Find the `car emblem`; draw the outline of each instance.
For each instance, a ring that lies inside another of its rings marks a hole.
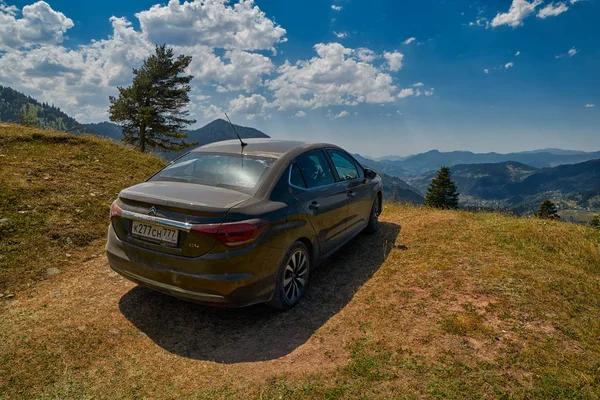
[[[156,216],[157,212],[156,208],[153,205],[149,210],[148,215],[151,216]]]

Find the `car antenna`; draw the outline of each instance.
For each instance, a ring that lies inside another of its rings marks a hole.
[[[243,141],[235,128],[234,124],[231,121],[226,112],[224,113],[227,119],[236,135],[240,142],[242,148],[242,152],[243,152],[243,148],[247,145],[247,143]]]

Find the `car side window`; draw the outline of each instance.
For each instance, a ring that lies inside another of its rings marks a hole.
[[[345,153],[341,151],[332,149],[328,149],[327,151],[336,169],[341,180],[349,180],[356,179],[359,175],[357,169],[353,160],[350,156]]]
[[[358,177],[362,179],[363,177],[364,179],[364,172],[363,167],[357,162],[359,161],[354,160],[354,164],[358,172]]]
[[[299,171],[304,181],[306,188],[313,188],[335,183],[334,177],[324,153],[320,150],[314,150],[299,156],[296,160],[295,165],[297,165]]]
[[[295,186],[303,188],[306,188],[306,184],[299,168],[297,164],[293,163],[291,167],[290,178],[290,183]]]

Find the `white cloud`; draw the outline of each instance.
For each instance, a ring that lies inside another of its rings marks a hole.
[[[411,85],[411,86],[416,87],[422,87],[425,85],[421,82],[417,82],[417,83]]]
[[[578,54],[579,51],[574,47],[570,48],[567,53],[560,54],[555,56],[556,59],[568,57],[570,58],[577,54]]]
[[[313,46],[318,55],[306,61],[300,61],[293,65],[287,61],[277,69],[278,76],[266,83],[268,88],[273,92],[274,99],[273,104],[281,109],[286,109],[295,107],[304,108],[316,108],[334,105],[356,105],[360,103],[381,103],[393,101],[393,93],[396,89],[392,82],[392,77],[373,65],[359,59],[359,52],[345,47],[338,43],[320,44]]]
[[[515,53],[515,56],[519,56],[521,53],[522,52],[518,51]]]
[[[23,47],[28,47],[36,45],[49,44],[57,44],[62,42],[66,31],[74,26],[73,21],[60,12],[54,11],[49,4],[43,1],[39,1],[33,4],[25,6],[21,11],[22,17],[17,19],[16,15],[18,10],[15,6],[8,6],[0,1],[0,50],[7,50]]]
[[[334,116],[333,115],[333,119],[338,119],[346,117],[350,115],[346,110],[342,111],[338,114]]]
[[[489,22],[487,18],[482,17],[478,17],[475,22],[470,22],[469,25],[470,26],[489,27]]]
[[[578,50],[574,47],[573,47],[567,52],[569,53],[567,53],[569,57],[572,57],[578,53]]]
[[[424,95],[427,96],[433,96],[435,89],[436,88],[432,88],[424,90]]]
[[[415,37],[411,37],[402,42],[402,44],[407,45],[415,41],[416,39]]]
[[[269,55],[285,38],[285,29],[275,24],[250,0],[197,0],[185,2],[172,0],[166,5],[157,5],[136,14],[140,26],[120,17],[111,17],[112,33],[108,36],[85,44],[66,46],[60,45],[73,22],[62,13],[54,10],[45,2],[39,1],[20,10],[13,6],[7,6],[0,0],[0,84],[10,86],[40,100],[55,104],[74,117],[83,122],[107,119],[108,96],[117,94],[117,86],[131,85],[132,68],[138,68],[154,50],[154,42],[167,43],[179,54],[192,55],[192,61],[187,71],[193,75],[190,109],[192,117],[208,119],[222,117],[224,109],[244,114],[251,118],[265,114],[268,108],[317,108],[331,106],[352,106],[362,103],[387,103],[395,101],[398,95],[394,80],[387,70],[395,72],[402,68],[403,56],[399,51],[377,53],[367,48],[347,48],[338,43],[320,43],[314,46],[316,55],[310,59],[276,66]],[[238,92],[228,97],[219,93]]]
[[[498,13],[490,23],[491,27],[496,27],[506,25],[513,27],[518,27],[523,25],[523,20],[533,13],[538,6],[543,2],[540,0],[534,0],[530,2],[523,0],[513,0],[508,12],[504,13]]]
[[[205,107],[201,106],[200,108],[199,106],[202,117],[207,120],[211,120],[219,118],[223,118],[224,114],[224,112],[221,108],[216,106],[213,104],[210,105]]]
[[[384,51],[383,56],[387,61],[387,67],[390,71],[395,72],[399,71],[402,67],[403,65],[402,63],[404,56],[403,54],[397,51],[393,51],[395,52],[385,52]]]
[[[338,12],[342,10],[342,6],[335,5],[331,5],[331,7],[334,11],[338,11]]]
[[[40,100],[58,105],[76,118],[85,121],[105,118],[108,105],[108,96],[116,93],[116,85],[126,85],[132,77],[131,69],[140,65],[144,58],[152,51],[154,46],[144,41],[125,19],[112,17],[111,21],[113,28],[113,35],[108,39],[100,40],[73,50],[55,45],[51,45],[10,51],[0,57],[0,82],[34,96]]]
[[[414,95],[415,93],[414,89],[410,88],[404,88],[406,89],[402,89],[398,94],[397,97],[401,99],[404,98],[409,97]]]
[[[217,82],[221,87],[220,91],[244,90],[250,92],[258,86],[262,84],[262,76],[271,73],[275,68],[269,57],[260,54],[237,50],[229,50],[224,53],[222,57],[217,56],[213,51],[213,49],[202,46],[176,48],[183,53],[194,56],[190,65],[190,73],[195,76],[193,83],[200,82],[206,83],[211,82]],[[225,59],[230,62],[224,62]]]
[[[369,63],[376,59],[378,57],[377,56],[374,51],[371,50],[367,48],[359,48],[355,50],[355,52],[356,56],[359,60],[364,62]]]
[[[285,29],[277,25],[271,20],[255,5],[253,0],[241,0],[230,7],[225,0],[187,1],[182,3],[178,0],[172,0],[166,5],[154,5],[149,9],[135,14],[140,22],[141,29],[147,39],[152,43],[167,43],[171,45],[190,46],[199,45],[226,49],[249,50],[274,50],[275,44],[285,41]]]
[[[335,31],[333,32],[335,36],[341,39],[348,37],[348,33],[346,32],[337,32]]]
[[[585,106],[583,107],[587,108],[591,108],[595,107],[595,104],[591,104],[591,103],[589,104],[585,104]]]
[[[232,113],[238,113],[245,114],[248,119],[252,119],[256,116],[264,115],[265,110],[268,106],[268,100],[263,96],[258,94],[254,94],[249,97],[245,97],[242,95],[240,95],[236,98],[230,101],[229,106]]]
[[[567,11],[569,9],[565,3],[551,3],[547,5],[538,11],[537,17],[543,19],[550,17],[556,16],[562,13]]]
[[[295,118],[305,118],[307,115],[308,114],[304,111],[301,110],[297,111],[294,115]]]
[[[512,68],[514,65],[514,63],[513,62],[509,62],[505,64],[504,67],[506,69]]]
[[[10,5],[10,6],[4,3],[4,1],[0,0],[0,12],[8,14],[13,16],[17,13],[19,9],[15,6],[14,5]]]
[[[484,69],[484,73],[487,74],[489,73],[489,69],[485,68],[487,69]]]
[[[264,76],[276,70],[269,56],[249,51],[253,49],[267,50],[284,41],[285,30],[272,22],[249,0],[242,0],[230,6],[223,0],[196,1],[183,3],[173,0],[166,6],[158,5],[139,13],[141,30],[136,30],[126,18],[111,17],[112,33],[109,37],[71,48],[59,45],[65,31],[72,25],[72,21],[61,13],[53,10],[45,3],[40,1],[22,9],[23,18],[15,19],[18,10],[4,5],[0,1],[0,51],[0,83],[17,89],[44,101],[60,106],[64,111],[83,122],[107,119],[108,96],[117,94],[116,86],[128,86],[131,82],[133,67],[138,68],[144,59],[154,51],[154,38],[160,43],[166,42],[173,46],[176,53],[190,55],[194,58],[188,70],[194,76],[191,96],[203,94],[202,87],[216,86],[217,92],[240,90],[249,92],[262,85]],[[213,115],[217,109],[190,105],[190,109],[202,115]],[[6,42],[6,32],[12,30],[10,42]],[[223,49],[220,56],[215,53],[215,49]]]

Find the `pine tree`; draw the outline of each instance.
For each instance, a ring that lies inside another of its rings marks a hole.
[[[598,214],[596,214],[593,218],[591,222],[590,223],[591,227],[592,227],[596,229],[600,230],[600,215]]]
[[[192,60],[191,56],[180,55],[176,59],[172,48],[163,46],[156,46],[155,54],[147,58],[140,69],[133,69],[134,78],[131,86],[125,88],[119,87],[119,98],[109,97],[111,104],[109,110],[110,120],[121,124],[123,128],[123,141],[136,146],[144,153],[148,148],[153,150],[157,148],[168,151],[179,151],[198,143],[184,143],[187,134],[183,129],[186,125],[195,123],[194,119],[187,119],[189,111],[184,109],[189,102],[190,82],[194,76],[181,76]]]
[[[544,219],[551,219],[556,220],[560,219],[559,215],[557,213],[557,209],[555,205],[552,201],[548,200],[545,200],[540,206],[540,207],[539,211],[535,214],[536,217]]]
[[[436,177],[432,181],[425,197],[425,205],[431,207],[445,209],[458,209],[458,202],[459,196],[455,183],[451,178],[450,167],[441,167]]]

